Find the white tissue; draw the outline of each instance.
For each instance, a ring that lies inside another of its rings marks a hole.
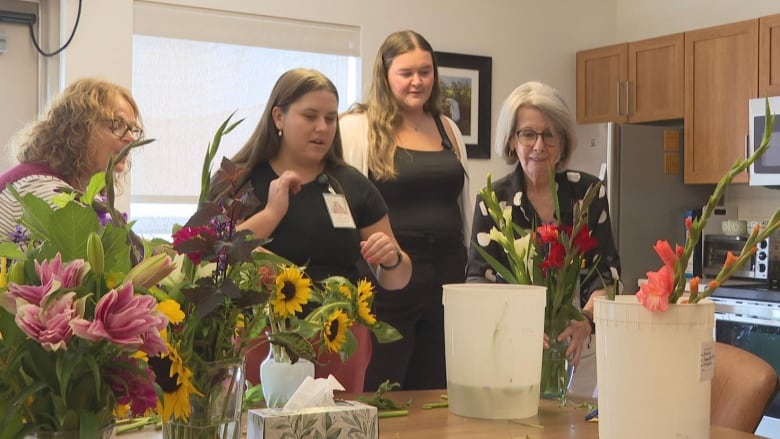
[[[298,410],[306,408],[335,406],[333,395],[333,390],[345,390],[341,383],[330,374],[327,379],[323,378],[314,379],[308,376],[305,379],[288,401],[283,408],[284,411]]]

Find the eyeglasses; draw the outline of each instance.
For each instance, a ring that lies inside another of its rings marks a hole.
[[[560,138],[558,135],[548,131],[542,132],[538,132],[528,129],[523,129],[515,132],[515,136],[521,144],[527,147],[531,147],[536,144],[538,137],[542,137],[543,143],[548,146],[559,146]]]
[[[111,132],[116,136],[121,139],[129,132],[130,132],[135,140],[143,139],[144,133],[143,129],[136,125],[130,125],[122,119],[117,118],[110,120],[111,124]]]

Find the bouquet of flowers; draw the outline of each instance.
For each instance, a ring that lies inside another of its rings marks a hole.
[[[222,429],[236,431],[222,419],[225,410],[234,412],[241,403],[239,395],[231,402],[224,396],[243,386],[243,381],[228,376],[216,377],[208,372],[217,362],[241,363],[251,342],[260,339],[272,343],[280,358],[285,356],[295,363],[300,357],[315,361],[317,347],[349,356],[357,345],[348,328],[356,322],[366,325],[382,340],[394,340],[400,336],[393,328],[377,321],[370,311],[374,290],[369,282],[362,281],[356,286],[343,277],[331,277],[317,286],[305,275],[305,267],[299,267],[281,257],[264,251],[261,246],[267,240],[257,239],[249,231],[236,229],[238,221],[254,212],[258,203],[245,176],[247,170],[236,167],[229,159],[223,158],[214,183],[227,189],[217,201],[208,201],[211,183],[211,166],[222,136],[230,132],[240,121],[230,124],[230,116],[220,127],[208,148],[204,160],[198,209],[185,225],[174,230],[172,243],[154,240],[155,248],[171,254],[179,269],[148,291],[159,301],[170,322],[165,332],[167,352],[149,359],[164,397],[159,405],[159,414],[165,423],[215,426],[214,431],[202,430],[207,436]],[[306,316],[302,316],[303,306],[310,302],[320,304]],[[214,394],[215,384],[222,396]]]
[[[598,245],[588,229],[588,210],[595,197],[605,190],[600,181],[589,186],[583,198],[574,205],[573,223],[570,227],[560,222],[538,226],[533,230],[524,230],[512,221],[512,207],[499,202],[493,189],[490,175],[487,176],[487,185],[479,193],[483,203],[480,207],[490,215],[495,225],[488,233],[478,234],[476,250],[507,283],[546,285],[545,332],[549,337],[551,349],[545,351],[543,358],[542,387],[543,394],[563,398],[570,379],[564,353],[566,349],[565,345],[556,341],[557,336],[568,324],[570,319],[583,320],[584,316],[574,302],[578,292],[580,280],[589,278],[595,271],[596,263],[590,271],[583,273],[586,253]],[[507,259],[508,265],[503,264],[484,249],[491,241],[498,243]],[[554,174],[551,169],[549,175],[557,219],[561,218]]]
[[[767,99],[766,106],[766,127],[760,147],[748,158],[737,160],[727,173],[721,178],[704,208],[700,218],[693,219],[689,217],[685,221],[687,239],[684,246],[676,245],[674,251],[667,241],[659,240],[653,248],[663,262],[663,266],[657,271],[647,273],[649,281],[642,285],[636,295],[638,300],[650,311],[666,311],[670,303],[674,304],[684,300],[690,303],[696,303],[709,296],[726,280],[749,260],[756,251],[756,245],[764,240],[780,227],[780,209],[776,209],[766,227],[762,229],[758,226],[751,232],[738,257],[729,251],[724,265],[714,280],[710,281],[703,291],[700,291],[700,279],[695,277],[689,281],[690,294],[687,299],[683,299],[686,285],[685,269],[696,245],[698,245],[702,230],[710,216],[722,197],[726,189],[736,175],[743,172],[769,149],[774,119]],[[614,299],[614,294],[610,297]]]
[[[0,437],[16,437],[35,432],[77,431],[84,437],[99,437],[99,432],[113,430],[114,415],[129,412],[142,414],[155,407],[157,398],[153,373],[143,357],[166,353],[166,345],[161,333],[168,323],[167,317],[157,310],[157,301],[140,291],[169,274],[172,267],[167,256],[150,257],[137,263],[144,250],[133,245],[137,241],[123,217],[113,207],[113,160],[109,161],[107,172],[94,175],[85,192],[67,191],[56,197],[54,206],[31,194],[16,196],[23,209],[23,215],[11,241],[0,244],[2,271],[0,281]],[[127,146],[118,160],[133,148],[150,141],[142,141]],[[12,261],[6,273],[7,259]]]

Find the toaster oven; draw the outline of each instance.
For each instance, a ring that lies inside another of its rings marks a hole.
[[[780,241],[775,236],[771,236],[758,244],[756,252],[745,265],[731,275],[734,278],[764,280],[768,281],[770,285],[775,284],[780,280]],[[733,235],[709,234],[704,236],[701,257],[701,270],[704,278],[714,278],[722,268],[725,262],[727,253],[731,251],[736,257],[740,254],[748,236]]]

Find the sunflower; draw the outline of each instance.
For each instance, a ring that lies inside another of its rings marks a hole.
[[[185,367],[177,349],[169,345],[167,353],[160,356],[149,358],[149,365],[155,371],[156,381],[163,393],[163,400],[157,402],[157,412],[164,422],[170,420],[172,415],[175,419],[187,420],[190,415],[190,394],[205,396],[195,388],[192,382],[192,371]]]
[[[371,299],[373,295],[373,285],[368,280],[359,280],[357,285],[358,307],[358,316],[365,324],[370,326],[376,324],[376,316],[371,313]]]
[[[296,312],[302,312],[302,305],[308,302],[311,292],[312,283],[310,279],[304,276],[303,272],[296,266],[284,267],[276,279],[276,284],[275,293],[272,300],[273,311],[276,316],[284,318],[294,316]]]
[[[157,309],[167,317],[170,323],[176,324],[184,322],[185,315],[181,308],[180,304],[174,300],[169,299],[161,302],[157,304]]]
[[[349,318],[343,310],[336,310],[329,316],[324,325],[324,338],[327,346],[330,352],[339,352],[346,340],[346,334],[353,322]]]

